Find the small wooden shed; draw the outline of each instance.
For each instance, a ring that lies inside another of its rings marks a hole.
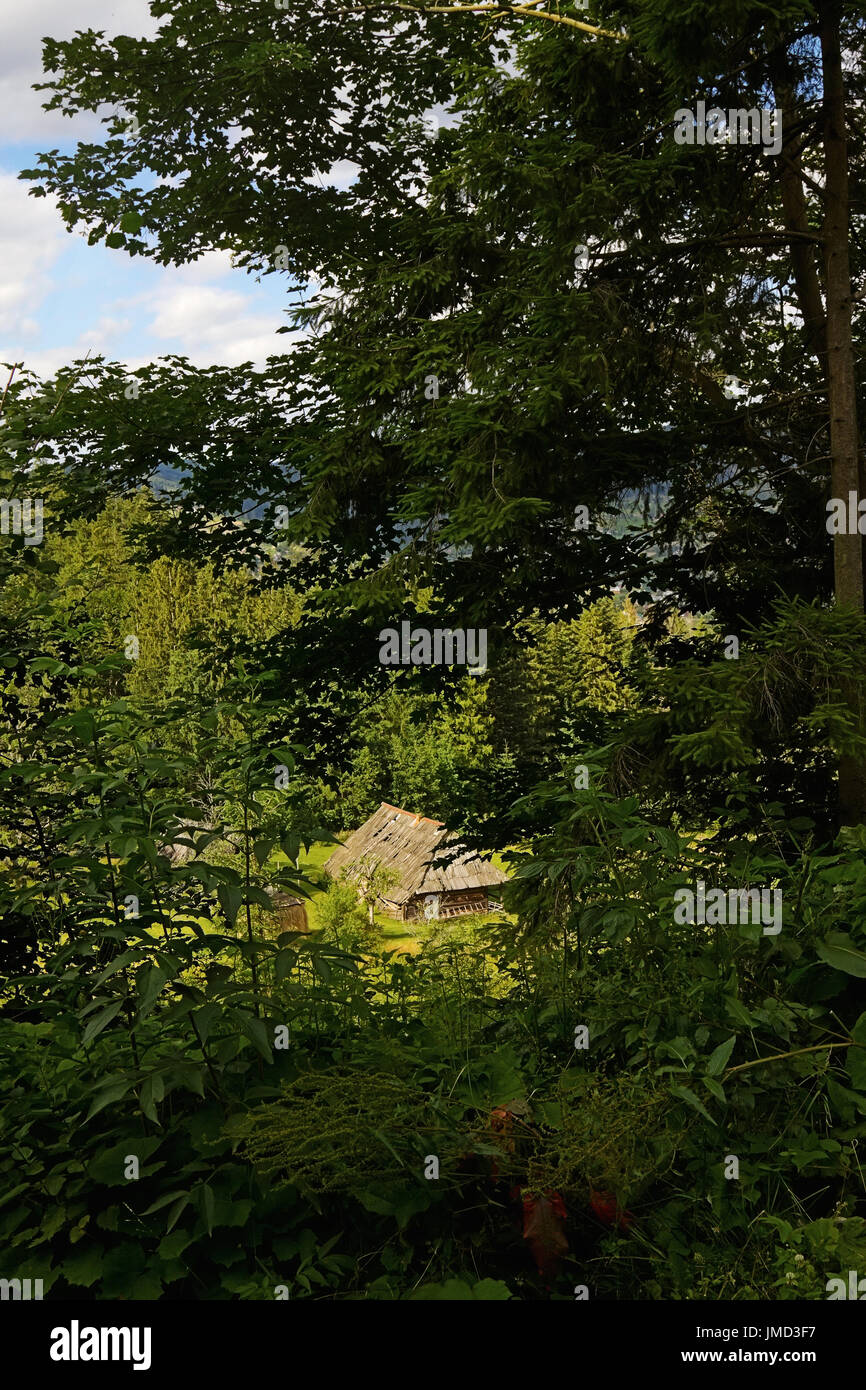
[[[266,915],[265,928],[275,933],[288,932],[309,933],[310,929],[306,908],[302,899],[276,887],[268,887],[266,890],[273,904],[273,911]],[[178,827],[171,839],[160,846],[159,853],[170,861],[172,867],[183,867],[195,857],[196,836],[214,831],[215,827],[208,823],[185,820],[178,823]],[[227,847],[229,853],[235,855],[239,853],[238,847],[226,835],[219,836],[219,843]]]
[[[331,878],[352,878],[364,863],[385,866],[397,876],[397,882],[379,898],[378,907],[383,914],[408,921],[421,917],[437,919],[487,911],[492,905],[488,891],[507,881],[507,875],[476,853],[461,845],[443,823],[382,802],[376,812],[335,851],[324,866]]]
[[[310,929],[305,905],[302,899],[286,892],[267,889],[274,908],[273,914],[268,914],[268,921],[278,932],[288,932],[309,933]]]

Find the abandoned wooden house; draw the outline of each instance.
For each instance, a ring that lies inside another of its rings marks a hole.
[[[384,803],[328,860],[324,869],[334,879],[359,880],[368,864],[387,869],[396,881],[383,888],[376,905],[383,914],[408,921],[421,917],[436,919],[487,911],[492,905],[489,890],[507,881],[507,875],[474,852],[461,845],[443,823]]]

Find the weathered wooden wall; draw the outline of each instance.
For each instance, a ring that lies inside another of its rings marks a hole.
[[[487,890],[482,888],[444,891],[439,894],[439,905],[438,916],[439,920],[472,913],[482,913],[488,910],[489,900]],[[403,919],[409,921],[425,917],[427,906],[426,895],[418,895],[410,900],[405,909]]]

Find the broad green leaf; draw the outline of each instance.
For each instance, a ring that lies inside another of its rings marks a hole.
[[[727,1066],[736,1042],[736,1035],[732,1035],[729,1039],[717,1046],[711,1054],[707,1064],[706,1075],[712,1077],[720,1075]]]
[[[159,1198],[141,1214],[147,1216],[155,1213],[171,1203],[183,1198],[189,1199],[189,1191],[173,1191]]]
[[[101,1247],[88,1243],[82,1248],[70,1253],[63,1258],[62,1267],[63,1277],[72,1285],[89,1288],[102,1276],[105,1253]]]
[[[168,973],[160,967],[153,965],[145,965],[139,971],[136,978],[139,988],[139,994],[138,1013],[140,1018],[144,1018],[153,1007],[161,991],[168,982],[170,977]]]
[[[275,958],[276,966],[275,971],[277,983],[282,983],[294,968],[297,963],[297,953],[293,950],[289,948],[282,948],[277,953]]]
[[[847,933],[830,932],[823,942],[816,943],[817,954],[828,965],[847,974],[860,978],[866,978],[866,953],[856,947]]]
[[[176,1230],[171,1234],[163,1237],[158,1247],[158,1253],[161,1259],[172,1260],[178,1259],[185,1249],[192,1243],[193,1237],[192,1232],[188,1230]]]
[[[214,1023],[222,1016],[222,1011],[216,1003],[209,1003],[196,1010],[192,1015],[203,1043],[206,1043]]]
[[[726,995],[725,1000],[726,1009],[731,1018],[736,1022],[747,1028],[753,1028],[755,1025],[755,1020],[751,1014],[736,996]]]
[[[112,975],[123,969],[132,962],[140,961],[142,957],[142,948],[134,948],[123,952],[113,960],[95,980],[95,984],[101,984]]]
[[[199,1188],[201,1199],[201,1208],[206,1224],[208,1235],[212,1234],[214,1224],[215,1204],[213,1190],[205,1183]]]
[[[434,1284],[422,1285],[407,1296],[410,1301],[472,1301],[474,1297],[472,1289],[466,1281],[456,1278],[452,1278],[441,1284]]]
[[[124,1173],[126,1159],[130,1155],[134,1155],[142,1167],[146,1161],[159,1147],[163,1140],[158,1137],[138,1134],[122,1140],[107,1149],[103,1149],[87,1164],[86,1171],[88,1176],[93,1182],[107,1186],[120,1186],[129,1187],[129,1182]]]
[[[234,883],[220,883],[217,890],[217,896],[230,924],[234,927],[243,898],[243,890]]]
[[[717,1124],[697,1096],[690,1088],[680,1085],[671,1088],[671,1093],[684,1101],[712,1124]]]
[[[92,1102],[85,1119],[89,1120],[109,1104],[124,1097],[132,1087],[132,1082],[129,1078],[113,1082],[97,1093]]]
[[[486,1278],[472,1286],[472,1297],[474,1301],[504,1301],[512,1299],[512,1294],[508,1287],[503,1281]]]
[[[118,1000],[103,1009],[90,1020],[82,1036],[82,1045],[86,1045],[94,1039],[117,1015],[123,1006],[123,1000]]]
[[[241,1016],[239,1021],[241,1031],[253,1044],[257,1050],[267,1062],[273,1062],[273,1055],[268,1031],[263,1021],[252,1016]]]
[[[159,1073],[153,1073],[145,1079],[141,1089],[140,1100],[141,1109],[145,1115],[154,1122],[158,1124],[158,1117],[155,1105],[164,1098],[164,1085],[162,1077]]]

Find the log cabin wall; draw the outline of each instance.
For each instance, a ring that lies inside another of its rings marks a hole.
[[[440,920],[472,913],[483,913],[489,910],[489,898],[486,890],[481,888],[446,891],[439,894],[439,904],[438,919]],[[420,895],[413,898],[406,904],[403,920],[412,921],[425,916],[427,895]]]

